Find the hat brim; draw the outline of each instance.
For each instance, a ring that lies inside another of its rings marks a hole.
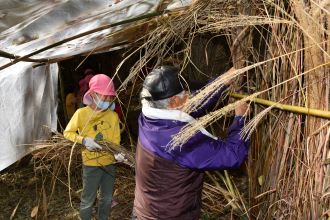
[[[83,98],[83,104],[87,105],[91,105],[93,102],[91,95],[92,90],[89,89],[85,94]]]

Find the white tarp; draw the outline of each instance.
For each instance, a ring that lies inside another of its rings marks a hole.
[[[0,0],[0,50],[19,56],[23,56],[62,40],[99,27],[123,21],[153,12],[160,8],[171,9],[177,9],[191,4],[191,0],[175,0],[169,1],[155,0],[49,0]],[[42,131],[43,124],[56,129],[57,69],[57,64],[32,68],[33,63],[20,62],[0,71],[0,148],[1,152],[0,161],[0,171],[28,153],[22,144],[31,144],[35,140],[45,137]],[[99,31],[46,50],[31,57],[35,59],[49,59],[70,57],[74,55],[81,54],[100,48],[104,48],[125,41],[125,36],[116,36],[110,35],[134,26],[137,22],[133,22]],[[10,58],[0,58],[0,67],[11,62]]]
[[[57,96],[57,75],[58,69],[56,64],[49,65],[36,68],[32,68],[30,63],[19,63],[1,72],[0,77],[0,145],[1,150],[0,159],[0,171],[19,159],[28,153],[28,147],[23,145],[45,137],[43,126],[44,125],[56,130],[57,118],[56,114]]]

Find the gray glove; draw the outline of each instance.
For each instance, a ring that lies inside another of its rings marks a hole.
[[[89,151],[102,150],[102,147],[97,143],[96,143],[94,139],[89,137],[85,137],[83,140],[83,146],[84,144]]]
[[[114,154],[114,156],[117,162],[126,162],[129,160],[125,159],[125,154],[121,153],[116,153],[118,154]]]

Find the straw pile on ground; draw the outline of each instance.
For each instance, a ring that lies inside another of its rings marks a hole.
[[[57,219],[70,220],[79,218],[79,210],[80,196],[82,188],[81,172],[81,168],[72,166],[70,175],[71,183],[71,194],[68,193],[68,177],[65,169],[60,169],[60,172],[56,172],[56,159],[51,163],[41,165],[37,158],[33,163],[27,164],[22,167],[13,167],[5,173],[0,173],[0,204],[2,207],[0,214],[0,219]],[[131,219],[132,202],[134,197],[134,171],[129,167],[121,164],[117,166],[114,197],[118,204],[112,210],[110,220],[127,219]],[[92,214],[95,216],[95,212]]]

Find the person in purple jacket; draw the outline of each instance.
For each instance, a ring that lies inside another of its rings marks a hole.
[[[178,76],[179,70],[172,66],[162,66],[151,71],[145,79],[141,93],[142,111],[138,121],[139,131],[136,153],[136,182],[134,206],[133,211],[134,215],[133,219],[146,220],[199,220],[201,205],[201,197],[204,173],[205,170],[219,170],[239,167],[247,156],[249,144],[241,138],[240,132],[244,124],[244,115],[248,110],[248,104],[243,104],[235,108],[235,118],[228,130],[228,137],[222,140],[215,137],[202,128],[182,146],[169,150],[168,145],[174,135],[178,134],[185,125],[194,121],[196,117],[202,116],[207,108],[216,104],[223,94],[228,85],[223,85],[219,91],[207,98],[201,107],[195,112],[188,114],[180,110],[190,95],[182,86]],[[232,74],[233,68],[225,74]]]

